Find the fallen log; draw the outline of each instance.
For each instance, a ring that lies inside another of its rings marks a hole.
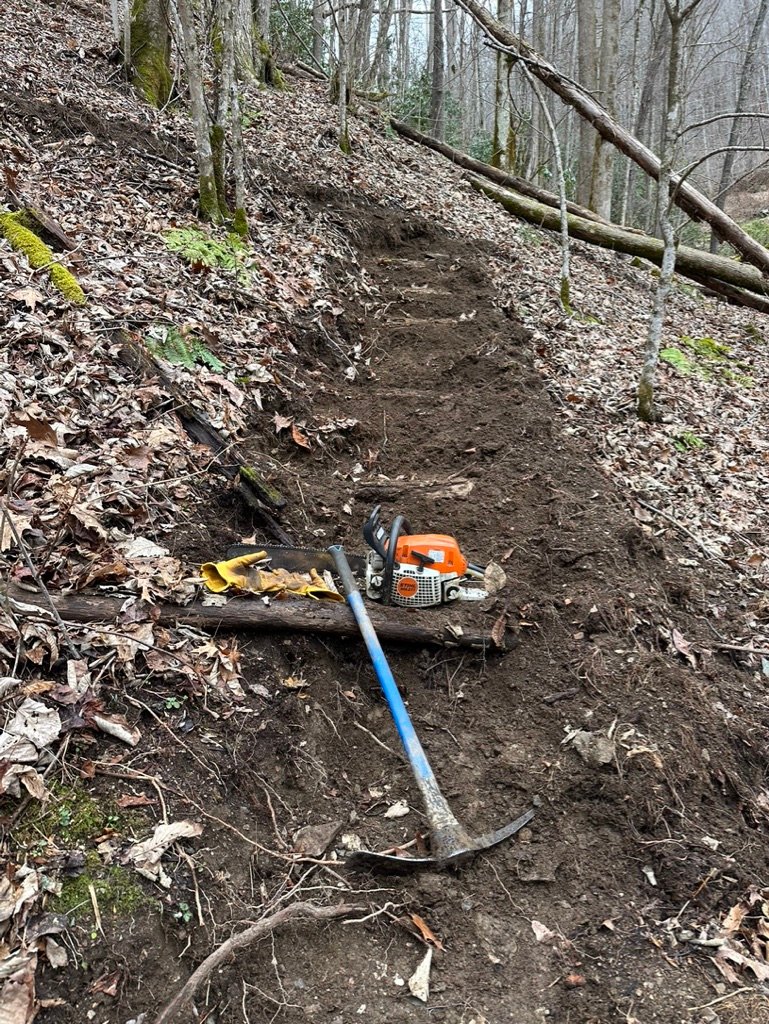
[[[762,296],[769,296],[769,281],[755,268],[731,259],[686,246],[679,246],[676,252],[676,272],[705,285],[713,284],[715,290],[718,282]],[[609,249],[646,259],[659,265],[662,260],[664,245],[660,239],[606,223],[599,223],[568,215],[569,233],[571,237]],[[557,211],[510,190],[500,190],[477,176],[467,175],[471,186],[503,206],[508,212],[540,227],[555,231],[560,231],[560,217]],[[736,301],[738,295],[732,290],[729,295]]]
[[[274,600],[268,606],[259,598],[233,598],[222,605],[207,605],[195,603],[185,606],[162,603],[152,606],[153,621],[165,626],[188,625],[213,632],[248,630],[259,632],[319,633],[340,636],[359,636],[359,629],[352,613],[346,604],[301,600]],[[394,608],[390,614],[370,609],[370,615],[380,639],[395,643],[466,648],[489,652],[500,647],[490,634],[465,632],[458,624],[450,622],[438,612],[426,612],[419,625],[397,620],[395,614],[412,617],[413,613]],[[10,585],[6,596],[16,617],[51,617],[51,603],[63,621],[83,624],[107,622],[120,628],[120,611],[126,599],[92,595],[49,592],[51,598]]]
[[[59,248],[68,251],[73,251],[77,248],[77,244],[64,230],[59,223],[37,204],[28,200],[16,191],[12,183],[16,178],[6,168],[5,173],[7,191],[17,210],[21,211],[36,224],[36,233],[42,232],[49,239],[55,242]]]
[[[430,136],[426,135],[409,125],[392,118],[390,124],[394,131],[403,137],[441,154],[456,165],[484,177],[503,187],[511,188],[518,192],[555,209],[559,208],[560,200],[558,196],[544,189],[540,188],[523,178],[509,174],[500,169],[476,159]],[[608,223],[604,218],[584,207],[569,201],[566,209],[572,214],[601,223]]]
[[[565,76],[510,29],[497,19],[476,0],[454,0],[457,5],[468,12],[485,33],[492,46],[525,61],[530,72],[591,124],[602,138],[610,142],[621,152],[632,160],[654,179],[658,179],[660,171],[660,158],[613,118],[606,109],[578,83]],[[706,221],[722,241],[729,242],[744,259],[769,276],[769,251],[749,235],[714,203],[675,173],[671,178],[670,199],[693,219]]]
[[[247,465],[232,442],[228,441],[210,422],[207,417],[187,401],[179,388],[160,364],[142,344],[128,336],[125,332],[119,332],[120,357],[126,365],[149,376],[157,377],[174,402],[174,410],[188,435],[194,440],[210,449],[213,455],[211,468],[233,482],[236,491],[247,505],[255,511],[271,534],[281,544],[291,545],[293,540],[276,521],[270,510],[278,511],[285,507],[287,501],[280,492],[265,481],[253,467]]]

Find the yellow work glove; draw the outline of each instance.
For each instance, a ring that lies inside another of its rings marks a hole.
[[[201,577],[206,587],[214,593],[221,593],[232,587],[254,594],[272,594],[280,598],[291,594],[335,601],[344,601],[344,596],[329,588],[315,569],[311,569],[308,574],[293,573],[283,569],[273,569],[257,564],[266,560],[266,553],[262,551],[249,554],[226,561],[205,563],[201,567]]]

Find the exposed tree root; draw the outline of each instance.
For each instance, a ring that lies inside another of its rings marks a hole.
[[[362,909],[356,905],[344,904],[327,907],[320,907],[312,903],[303,902],[293,904],[265,918],[241,932],[232,936],[215,949],[195,970],[179,991],[161,1011],[153,1024],[170,1024],[190,1003],[198,990],[218,967],[239,951],[247,947],[286,924],[300,919],[329,920],[345,916]]]

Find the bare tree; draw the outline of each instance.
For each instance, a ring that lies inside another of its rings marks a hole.
[[[662,148],[658,181],[658,196],[659,224],[664,246],[663,262],[654,295],[646,342],[643,365],[638,387],[637,402],[637,417],[646,422],[656,422],[660,417],[655,405],[654,390],[665,311],[675,269],[677,241],[670,213],[671,202],[670,197],[676,142],[679,136],[681,113],[681,41],[682,27],[703,1],[693,0],[683,7],[680,0],[663,0],[670,27],[670,44],[665,111],[665,131]]]
[[[582,87],[593,93],[597,85],[597,62],[595,0],[577,0],[576,8],[577,24],[577,75]],[[579,205],[589,206],[591,201],[591,190],[594,150],[597,138],[595,131],[587,119],[580,119],[579,124],[579,142],[576,181],[576,198]]]
[[[619,41],[620,0],[603,0],[603,11],[601,33],[600,55],[598,71],[600,96],[603,104],[609,112],[613,113],[616,107],[616,96]],[[595,154],[592,168],[589,206],[597,213],[607,219],[611,220],[615,155],[616,151],[612,145],[600,136],[596,136]]]
[[[431,74],[430,97],[430,129],[433,136],[439,139],[443,139],[445,134],[445,38],[442,0],[433,0],[431,18]]]
[[[736,106],[736,114],[745,111],[750,88],[753,82],[759,49],[759,44],[769,9],[769,0],[760,0],[752,27],[748,44],[740,72]],[[731,122],[728,141],[715,201],[720,208],[724,209],[727,190],[730,184],[734,165],[740,122],[738,118],[734,118]],[[717,252],[720,239],[715,229],[711,234],[710,243],[711,252]]]
[[[176,0],[184,41],[184,55],[189,85],[191,115],[195,137],[199,188],[199,211],[202,219],[218,224],[222,222],[220,200],[217,189],[213,155],[210,136],[210,123],[205,99],[202,63],[192,0]]]

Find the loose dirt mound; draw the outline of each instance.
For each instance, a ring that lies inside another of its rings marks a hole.
[[[414,528],[453,532],[473,559],[497,558],[509,575],[506,590],[465,617],[489,627],[505,611],[515,639],[508,654],[487,659],[449,652],[393,651],[391,663],[439,776],[459,816],[478,833],[501,825],[535,803],[538,817],[517,839],[482,857],[458,874],[375,879],[304,865],[304,876],[280,859],[302,825],[338,822],[340,854],[358,838],[373,849],[409,841],[422,824],[418,795],[397,752],[397,739],[359,642],[242,637],[251,713],[216,722],[194,703],[174,714],[160,688],[144,698],[169,724],[161,728],[145,713],[142,726],[157,739],[141,757],[141,770],[173,787],[166,795],[172,817],[209,815],[194,880],[181,859],[173,879],[176,902],[159,925],[146,918],[104,923],[107,941],[80,934],[89,964],[74,983],[69,1008],[48,1010],[49,1021],[81,1021],[94,1000],[97,1020],[116,1022],[158,1008],[233,922],[250,919],[253,904],[300,894],[372,904],[381,911],[366,923],[300,927],[275,936],[216,976],[199,1011],[209,1020],[368,1020],[517,1021],[699,1020],[687,1010],[719,995],[707,950],[684,940],[725,911],[762,877],[766,862],[753,795],[761,789],[764,753],[754,717],[742,723],[751,679],[706,652],[707,579],[682,577],[675,549],[634,522],[620,498],[591,466],[589,452],[560,431],[534,371],[526,333],[495,305],[482,249],[420,220],[335,192],[314,189],[310,201],[335,215],[359,253],[370,292],[347,310],[348,324],[358,324],[367,367],[351,382],[341,359],[335,373],[305,352],[306,367],[316,366],[315,386],[307,401],[317,415],[359,419],[348,445],[314,458],[285,441],[285,485],[299,472],[307,504],[289,516],[289,527],[305,542],[361,547],[360,526],[376,496],[409,516]],[[202,502],[189,510],[197,525],[177,541],[188,557],[216,552],[245,525]],[[446,945],[433,961],[431,999],[422,1009],[403,986],[424,953],[418,941],[392,919],[419,914]],[[99,1006],[87,985],[117,965],[123,967],[122,1003]],[[378,489],[356,485],[360,462],[386,477]],[[384,816],[398,800],[412,808],[402,819]],[[49,972],[40,987],[58,995],[61,981]],[[193,926],[199,899],[206,928]],[[459,482],[460,490],[441,497],[440,487]]]

